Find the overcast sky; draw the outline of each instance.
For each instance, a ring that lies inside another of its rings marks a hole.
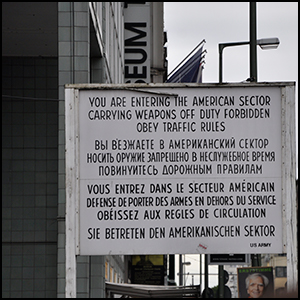
[[[206,64],[203,73],[203,83],[218,82],[219,77],[219,60],[218,43],[249,41],[249,2],[164,2],[164,24],[168,39],[168,56],[169,74],[181,61],[201,40],[205,39],[206,43],[204,47],[207,51],[205,59]],[[263,38],[278,37],[280,41],[279,47],[275,50],[262,50],[258,46],[257,51],[258,81],[298,81],[298,2],[257,2],[257,39]],[[226,48],[223,52],[223,82],[241,82],[249,77],[249,45]]]
[[[219,62],[218,43],[249,41],[250,36],[249,21],[249,2],[164,2],[164,29],[167,33],[168,40],[167,44],[168,74],[204,39],[207,40],[203,48],[207,50],[203,74],[203,83],[219,82]],[[257,46],[257,66],[258,82],[275,82],[296,81],[296,90],[298,90],[298,2],[257,2],[257,39],[265,38],[278,37],[280,41],[279,48],[270,50],[263,50]],[[249,65],[249,46],[228,47],[223,50],[223,82],[240,82],[245,80],[250,76]],[[195,256],[188,255],[186,260],[193,263],[185,268],[187,273],[199,272],[199,255]],[[217,285],[217,276],[213,276],[210,286]],[[194,276],[194,283],[199,285],[199,276]],[[187,276],[188,284],[191,284],[192,275]],[[298,101],[298,93],[296,92],[296,104]],[[178,257],[175,261],[178,265]],[[298,130],[298,120],[296,126]]]

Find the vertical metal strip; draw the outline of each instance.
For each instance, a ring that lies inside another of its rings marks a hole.
[[[295,86],[286,86],[281,89],[282,91],[282,198],[285,204],[285,227],[284,225],[287,259],[287,289],[288,293],[296,293],[298,282],[298,272],[297,268],[298,264],[297,230],[297,214],[296,183],[296,152],[295,129],[296,131],[295,122]]]
[[[75,124],[75,100],[74,89],[66,89],[65,96],[65,110],[66,154],[65,156],[66,166],[66,229],[65,235],[66,235],[65,255],[66,265],[66,275],[65,298],[76,298],[76,254],[75,247],[76,249],[75,240],[76,236],[75,227],[75,202],[77,185],[76,184],[76,147]]]

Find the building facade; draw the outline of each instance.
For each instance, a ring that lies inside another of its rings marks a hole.
[[[71,83],[125,83],[126,66],[138,74],[140,66],[133,65],[143,61],[146,55],[152,82],[163,82],[166,77],[166,52],[164,48],[165,38],[163,30],[163,2],[146,2],[135,4],[123,2],[2,2],[2,215],[2,297],[65,297],[65,118],[64,85]],[[105,297],[105,281],[121,283],[128,281],[128,256],[77,256],[77,297]],[[126,23],[142,23],[137,20],[130,20],[129,9],[136,9],[138,5],[149,14],[147,26],[147,39],[142,31],[132,25],[126,28]],[[136,58],[128,56],[134,52],[136,41],[143,45],[147,43],[147,53],[139,50],[144,56]]]

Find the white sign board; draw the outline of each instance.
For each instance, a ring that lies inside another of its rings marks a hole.
[[[232,87],[191,86],[187,87],[167,85],[151,86],[143,85],[139,88],[123,87],[79,89],[75,102],[78,114],[76,141],[79,155],[77,159],[79,192],[79,255],[127,254],[218,253],[279,253],[283,252],[282,205],[282,146],[281,109],[282,101],[281,88],[277,86],[259,85],[248,86],[243,84]]]

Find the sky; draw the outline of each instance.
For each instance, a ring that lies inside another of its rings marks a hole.
[[[250,41],[249,18],[249,2],[164,2],[164,29],[167,33],[167,50],[168,74],[205,38],[204,48],[206,50],[205,60],[202,83],[217,83],[219,79],[219,62],[218,43]],[[296,112],[298,111],[297,103],[298,97],[298,2],[256,2],[256,15],[257,39],[278,37],[280,41],[278,49],[264,50],[257,46],[257,68],[258,82],[296,82]],[[235,83],[243,81],[250,77],[249,60],[249,45],[228,47],[223,50],[223,82]],[[191,284],[194,276],[194,284],[199,284],[199,276],[189,275],[199,271],[199,255],[185,255],[186,261],[190,261],[192,265],[186,266],[187,280],[187,285]],[[217,285],[217,275],[211,277],[209,286]],[[296,137],[298,137],[298,112],[296,114]],[[210,266],[211,272],[217,273],[217,266]],[[176,256],[176,275],[178,271],[178,256]],[[298,154],[298,138],[296,139],[297,149]],[[174,279],[178,281],[178,276]]]
[[[219,78],[219,64],[218,43],[249,41],[249,2],[164,2],[164,27],[168,37],[167,48],[168,69],[169,74],[195,46],[204,39],[207,40],[204,47],[207,51],[205,58],[205,68],[203,72],[203,83],[218,82]],[[257,39],[265,38],[278,37],[280,41],[279,48],[270,50],[263,50],[257,46],[257,59],[258,81],[298,81],[298,2],[257,2]],[[241,82],[249,77],[249,45],[230,47],[223,50],[223,82]]]

